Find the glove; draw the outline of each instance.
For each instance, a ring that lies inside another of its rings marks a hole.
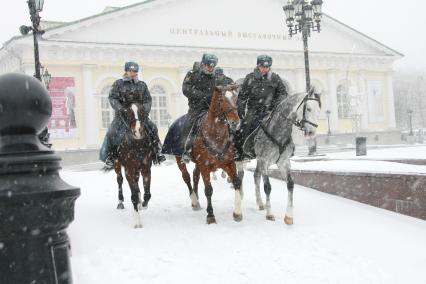
[[[125,116],[127,115],[127,109],[123,107],[121,107],[118,112],[119,112],[120,115]]]

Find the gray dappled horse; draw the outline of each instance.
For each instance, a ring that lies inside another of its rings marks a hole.
[[[269,167],[276,164],[282,177],[287,184],[288,194],[288,200],[286,214],[284,220],[287,225],[293,225],[293,193],[294,183],[291,174],[291,170],[290,159],[294,153],[295,146],[292,139],[292,130],[294,125],[304,132],[306,139],[315,137],[321,106],[320,94],[315,93],[313,88],[308,94],[304,93],[299,93],[288,97],[275,108],[270,117],[263,121],[257,134],[253,142],[256,155],[257,163],[254,175],[256,195],[256,201],[260,211],[265,209],[260,192],[260,179],[263,178],[264,185],[264,189],[266,196],[266,219],[274,221],[276,217],[272,214],[270,201],[271,185],[269,180],[268,171]],[[243,176],[241,165],[239,165],[240,176]],[[245,149],[248,146],[244,145]]]

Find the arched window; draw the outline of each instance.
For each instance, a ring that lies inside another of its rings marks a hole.
[[[150,90],[150,91],[152,98],[152,106],[150,116],[151,120],[159,127],[167,127],[170,119],[169,114],[167,109],[168,105],[168,100],[167,95],[165,90],[162,86],[158,85],[154,85]]]
[[[337,93],[338,111],[338,115],[339,119],[345,119],[350,118],[350,99],[348,93],[347,86],[342,84],[337,87]]]
[[[108,98],[110,91],[112,87],[111,86],[107,86],[102,89],[101,94],[101,108],[102,124],[102,128],[106,129],[107,128],[109,127],[114,117],[114,111],[111,106]]]

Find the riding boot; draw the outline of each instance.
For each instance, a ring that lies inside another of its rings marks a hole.
[[[118,158],[118,146],[112,145],[110,144],[109,146],[108,153],[107,157],[105,161],[106,166],[105,167],[109,169],[113,169],[114,168],[114,164],[115,162]]]
[[[160,141],[157,141],[153,143],[153,150],[155,154],[154,164],[159,165],[163,162],[166,161],[166,157],[161,153],[162,147],[162,145]]]

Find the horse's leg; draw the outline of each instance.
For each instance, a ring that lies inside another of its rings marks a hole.
[[[188,171],[185,163],[183,162],[182,157],[178,156],[176,156],[176,158],[177,164],[182,174],[182,177],[188,188],[190,197],[191,199],[191,204],[192,208],[195,208],[199,207],[199,203],[198,201],[197,194],[195,193],[191,184],[191,180],[190,175]]]
[[[192,188],[190,175],[186,167],[185,161],[184,163],[181,156],[176,156],[176,160],[178,167],[182,174],[182,177],[184,181],[188,188],[190,195],[193,191],[193,188]]]
[[[200,176],[200,171],[198,166],[196,165],[193,172],[193,191],[191,194],[192,207],[194,211],[198,211],[202,209],[201,208],[199,201],[198,188]]]
[[[151,198],[150,186],[151,184],[151,170],[150,166],[145,165],[146,167],[141,171],[142,179],[143,177],[144,195],[144,199],[142,205],[142,209],[146,209],[148,208],[148,204]]]
[[[243,217],[242,213],[241,204],[242,199],[241,196],[241,185],[242,183],[240,178],[238,177],[235,163],[232,163],[232,164],[225,168],[224,169],[230,178],[231,178],[233,186],[235,190],[235,194],[234,209],[233,215],[234,221],[238,222],[242,221]]]
[[[205,188],[205,194],[207,198],[207,204],[208,202],[207,209],[207,214],[208,212],[207,219],[207,224],[217,223],[213,212],[212,202],[211,199],[212,199],[213,189],[210,180],[210,172],[207,170],[201,170],[201,174],[204,182]]]
[[[282,162],[278,163],[278,167],[280,171],[282,178],[287,182],[288,198],[286,212],[285,216],[284,221],[287,225],[292,225],[294,221],[293,220],[293,195],[294,183],[293,179],[291,175],[291,166],[290,161],[287,159]]]
[[[294,182],[290,172],[290,169],[287,174],[287,181],[288,197],[286,213],[284,220],[284,222],[288,225],[293,225],[294,221],[293,216],[293,196]]]
[[[118,190],[118,196],[119,202],[117,206],[117,209],[122,210],[124,209],[124,203],[123,205],[124,199],[122,187],[123,182],[123,178],[121,170],[121,164],[116,162],[115,164],[114,162],[114,169],[117,176]]]
[[[262,163],[261,168],[263,183],[264,181],[264,191],[266,195],[266,219],[271,221],[275,221],[275,217],[271,212],[270,193],[271,195],[271,186],[268,174],[268,172],[266,164],[263,161]]]
[[[260,190],[261,172],[260,163],[258,159],[256,166],[256,168],[254,174],[255,190],[256,198],[256,202],[258,206],[259,210],[265,210],[265,208],[261,195]]]
[[[244,177],[244,162],[236,162],[237,172],[237,174],[239,178],[241,181],[241,189],[240,187],[241,194],[241,198],[244,199],[244,195],[243,184],[242,182]]]
[[[126,178],[129,184],[129,186],[131,190],[131,198],[133,205],[134,209],[135,223],[134,227],[137,228],[142,228],[141,217],[139,212],[140,200],[140,192],[139,187],[137,181],[139,173],[133,170],[126,169]]]

